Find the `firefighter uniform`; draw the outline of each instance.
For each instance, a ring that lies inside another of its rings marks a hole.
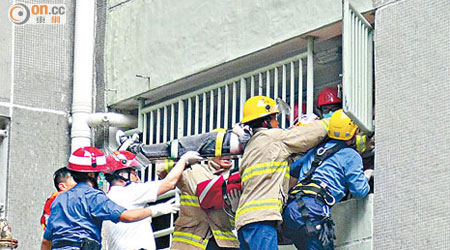
[[[205,211],[200,208],[196,192],[197,184],[203,181],[209,180],[214,177],[212,167],[205,165],[196,164],[184,171],[177,185],[181,192],[181,197],[179,217],[175,222],[175,229],[171,249],[206,249],[209,240],[213,237],[218,246],[224,248],[239,248],[239,242],[232,230],[234,227],[230,220],[230,217],[222,210],[212,210]]]
[[[268,249],[273,247],[277,248],[276,233],[274,224],[282,219],[281,211],[282,207],[286,202],[288,197],[289,179],[289,168],[288,159],[291,154],[304,154],[311,148],[317,145],[327,134],[326,125],[324,121],[316,121],[308,125],[300,127],[295,127],[289,130],[259,128],[254,131],[255,133],[250,139],[245,149],[239,169],[242,180],[242,184],[243,192],[240,198],[239,205],[236,214],[236,226],[243,249]],[[275,234],[275,239],[271,238],[265,242],[258,239],[262,233],[267,234],[267,226],[273,229],[271,235]],[[248,237],[248,235],[255,235],[255,230],[259,230],[256,237]],[[243,240],[246,246],[243,246]]]

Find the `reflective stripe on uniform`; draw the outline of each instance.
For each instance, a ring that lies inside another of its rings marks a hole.
[[[238,242],[236,235],[229,231],[212,230],[213,234],[216,239],[227,240],[235,241]]]
[[[180,205],[185,205],[190,206],[199,207],[199,204],[197,196],[191,195],[186,195],[182,194],[180,198]]]
[[[164,162],[164,170],[168,173],[174,166],[175,165],[173,160],[167,159]]]
[[[175,231],[173,234],[173,241],[177,241],[187,243],[198,247],[203,249],[207,249],[206,248],[208,242],[208,239],[203,239],[199,236],[191,233],[181,232]]]
[[[280,210],[281,212],[282,205],[281,201],[278,199],[262,199],[264,200],[259,200],[251,201],[246,203],[241,207],[238,208],[236,215],[236,220],[242,215],[249,212],[261,210]]]
[[[271,174],[277,172],[285,172],[285,177],[289,179],[289,167],[287,161],[282,161],[284,162],[269,162],[259,163],[246,168],[243,173],[242,178],[242,182],[244,182],[253,177],[264,174]]]
[[[320,119],[320,123],[328,132],[329,120],[329,119],[322,119],[321,121]]]

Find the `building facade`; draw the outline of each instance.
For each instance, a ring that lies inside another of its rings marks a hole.
[[[138,125],[133,131],[141,133],[141,139],[146,143],[166,142],[178,137],[207,132],[218,127],[228,128],[240,120],[244,101],[251,96],[260,94],[283,98],[291,106],[306,104],[305,114],[314,112],[314,100],[320,90],[329,86],[339,86],[349,102],[368,106],[365,111],[350,110],[367,126],[367,117],[375,116],[373,129],[376,136],[374,193],[361,200],[350,200],[333,207],[338,239],[336,243],[337,249],[445,249],[449,246],[450,222],[446,158],[450,150],[447,128],[450,123],[444,110],[448,101],[450,69],[450,20],[448,12],[450,2],[445,0],[422,1],[416,0],[350,0],[354,12],[361,13],[373,29],[365,29],[373,38],[372,47],[362,47],[354,53],[374,51],[368,54],[363,67],[351,66],[353,80],[374,83],[374,109],[372,109],[372,92],[354,94],[343,80],[350,73],[344,62],[350,49],[345,45],[346,23],[342,20],[344,4],[337,0],[307,1],[226,1],[96,0],[95,46],[93,75],[92,112],[112,111],[139,117]],[[19,249],[39,249],[42,232],[39,221],[45,199],[53,192],[52,174],[57,168],[65,166],[70,152],[70,123],[73,88],[75,19],[75,1],[52,0],[41,3],[65,4],[67,11],[65,25],[16,25],[11,23],[6,15],[0,16],[0,81],[0,202],[13,229],[13,236],[19,240]],[[111,128],[101,126],[92,129],[92,144],[102,148],[114,144],[106,135]],[[158,233],[160,247],[167,247],[171,230]],[[8,0],[0,3],[1,8],[7,10],[12,4],[37,2]],[[170,228],[171,217],[155,222],[160,229]],[[285,128],[292,123],[286,116],[282,116],[280,122]],[[150,166],[144,175],[149,179],[156,178]],[[429,182],[439,184],[436,188],[430,187]],[[357,41],[357,36],[350,36],[350,41]],[[355,14],[351,17],[357,21],[360,16]]]

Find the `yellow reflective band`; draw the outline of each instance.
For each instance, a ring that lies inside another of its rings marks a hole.
[[[212,230],[213,233],[215,238],[217,239],[221,239],[226,240],[236,241],[238,242],[236,235],[231,232],[222,231],[218,230]]]
[[[248,212],[262,210],[272,209],[281,211],[282,205],[281,201],[277,199],[266,199],[264,200],[260,200],[247,202],[244,206],[238,208],[236,215],[236,220],[242,215]]]
[[[189,233],[181,232],[177,232],[176,230],[173,235],[173,241],[178,241],[187,243],[198,247],[204,249],[206,248],[208,241],[208,239],[202,239],[200,236]]]
[[[189,195],[181,195],[180,200],[180,205],[185,205],[190,206],[199,207],[198,199],[197,196]]]
[[[328,131],[329,123],[329,118],[325,118],[325,119],[320,120],[320,122],[324,128]]]
[[[216,138],[215,152],[215,156],[218,157],[222,155],[222,150],[223,142],[225,134],[225,132],[218,132]]]
[[[357,135],[356,138],[356,145],[357,151],[360,151],[358,152],[363,153],[366,149],[366,142],[367,136],[365,135]]]
[[[166,172],[168,172],[172,169],[174,165],[174,161],[169,159],[166,159],[164,162],[164,168]]]
[[[255,176],[263,174],[269,174],[277,172],[287,172],[289,171],[289,167],[286,161],[282,161],[284,162],[268,162],[256,164],[249,167],[245,169],[243,174],[242,177],[242,182],[243,182]]]

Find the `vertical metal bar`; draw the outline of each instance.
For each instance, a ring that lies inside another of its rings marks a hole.
[[[255,82],[254,75],[252,75],[251,78],[250,94],[250,97],[254,96],[255,90]]]
[[[233,82],[232,85],[233,86],[232,93],[232,124],[235,124],[236,122],[236,118],[237,102],[237,92],[236,87],[237,89],[236,82]]]
[[[343,28],[342,39],[342,59],[343,57],[342,64],[343,62],[342,68],[342,72],[343,76],[342,81],[343,85],[342,92],[343,107],[346,112],[348,109],[348,105],[349,88],[348,84],[352,74],[351,69],[352,65],[351,40],[353,39],[352,30],[352,20],[349,15],[348,8],[348,1],[344,1],[343,6],[343,23],[342,30]]]
[[[352,25],[352,31],[351,36],[352,34],[351,45],[352,43],[351,54],[352,58],[351,77],[348,83],[349,83],[350,93],[351,91],[351,97],[355,96],[355,89],[353,85],[353,84],[356,79],[357,66],[356,63],[356,43],[357,45],[356,38],[356,31],[357,33],[356,26],[355,17],[352,13],[351,15]],[[349,98],[349,100],[347,100],[348,105],[350,110],[353,110],[353,98]]]
[[[299,114],[306,113],[304,109],[303,111],[303,74],[303,63],[302,59],[299,59],[299,66],[298,71],[299,69],[298,76],[298,102],[297,102],[299,107],[298,110]]]
[[[274,72],[274,94],[273,99],[277,99],[275,98],[279,97],[278,94],[278,67],[275,67]]]
[[[153,111],[151,111],[149,112],[150,116],[150,120],[149,123],[150,123],[149,125],[150,127],[148,144],[153,144],[153,140],[154,140],[153,136],[154,130],[154,116]]]
[[[228,83],[226,86],[225,84],[225,91],[224,96],[225,94],[224,113],[224,128],[228,128],[230,127],[229,124],[228,116],[229,106],[229,87]]]
[[[156,132],[156,141],[154,142],[159,143],[161,142],[160,134],[161,130],[161,128],[160,130],[161,120],[161,109],[157,109],[157,115]]]
[[[364,106],[362,108],[362,118],[365,123],[367,122],[368,112],[367,101],[363,102],[363,97],[367,97],[368,82],[367,81],[367,59],[368,61],[367,52],[367,27],[363,25],[362,50],[361,52],[363,56],[362,70],[362,74],[361,75],[363,88],[361,93],[362,95],[360,99],[360,102],[362,102]]]
[[[368,88],[367,92],[368,110],[368,128],[371,132],[373,129],[373,116],[372,118],[373,112],[373,81],[372,77],[373,77],[372,73],[373,67],[372,63],[373,53],[373,30],[370,30],[368,34],[368,61],[367,70]]]
[[[216,111],[217,116],[216,118],[217,122],[216,126],[217,128],[221,128],[221,111],[222,107],[221,104],[222,100],[221,92],[221,88],[218,88],[217,91],[217,113]]]
[[[187,100],[188,100],[188,104],[187,119],[187,133],[186,135],[188,136],[192,134],[192,103],[192,98],[189,97]]]
[[[213,129],[214,112],[214,92],[212,89],[210,92],[210,108],[209,112],[210,110],[209,121],[209,132],[211,132],[214,128]]]
[[[314,41],[312,37],[308,37],[307,40],[307,114],[309,115],[313,113],[313,107],[314,91],[313,93],[314,87],[314,67],[313,65],[314,61],[313,57]]]
[[[240,119],[241,121],[243,117],[243,107],[246,100],[246,82],[244,78],[241,78],[240,83],[240,105],[239,109]]]
[[[266,96],[270,97],[270,91],[271,93],[270,88],[270,70],[267,70],[266,75]]]
[[[178,129],[177,138],[180,138],[184,136],[184,104],[183,100],[179,100],[178,105]]]
[[[286,64],[283,64],[282,69],[282,100],[285,101],[286,101],[286,87],[287,89],[286,76],[287,72],[286,71]],[[282,128],[286,128],[286,115],[284,112],[281,117],[282,121]]]
[[[171,122],[170,133],[170,140],[173,140],[175,136],[174,128],[177,127],[177,124],[175,124],[175,105],[173,104],[171,104],[171,111],[170,118]]]
[[[294,62],[291,62],[290,65],[290,105],[291,109],[290,114],[290,124],[288,125],[292,126],[294,123],[295,118],[294,115],[295,103],[294,98],[295,92],[294,87],[295,89],[295,83],[294,66]],[[298,107],[298,112],[300,112],[300,107]],[[300,117],[300,113],[298,113],[298,117]]]
[[[358,20],[357,24],[358,24],[357,30],[358,30],[357,44],[358,42],[357,55],[358,60],[357,65],[358,70],[357,71],[357,80],[354,84],[363,82],[362,81],[361,75],[362,61],[362,54],[361,56],[362,48],[362,24],[358,17],[357,16]],[[357,89],[357,94],[356,96],[357,98],[354,103],[357,111],[355,115],[360,115],[361,113],[361,105],[357,105],[359,97],[361,96],[361,91],[363,90],[359,86],[355,89]]]
[[[258,89],[258,95],[260,95],[261,97],[262,93],[263,86],[262,81],[262,72],[259,73]]]
[[[148,125],[148,113],[144,113],[143,116],[144,121],[143,132],[143,142],[144,144],[148,144],[148,131],[147,131],[149,123]]]
[[[202,118],[202,125],[201,129],[202,133],[206,133],[206,93],[203,93],[203,97]]]
[[[167,135],[168,127],[167,118],[168,114],[167,110],[167,106],[164,106],[163,111],[163,125],[162,123],[163,129],[163,138],[162,142],[166,142],[167,140]]]
[[[199,125],[200,121],[199,112],[199,95],[196,95],[195,98],[195,122],[194,120],[195,126],[195,134],[199,134]]]

